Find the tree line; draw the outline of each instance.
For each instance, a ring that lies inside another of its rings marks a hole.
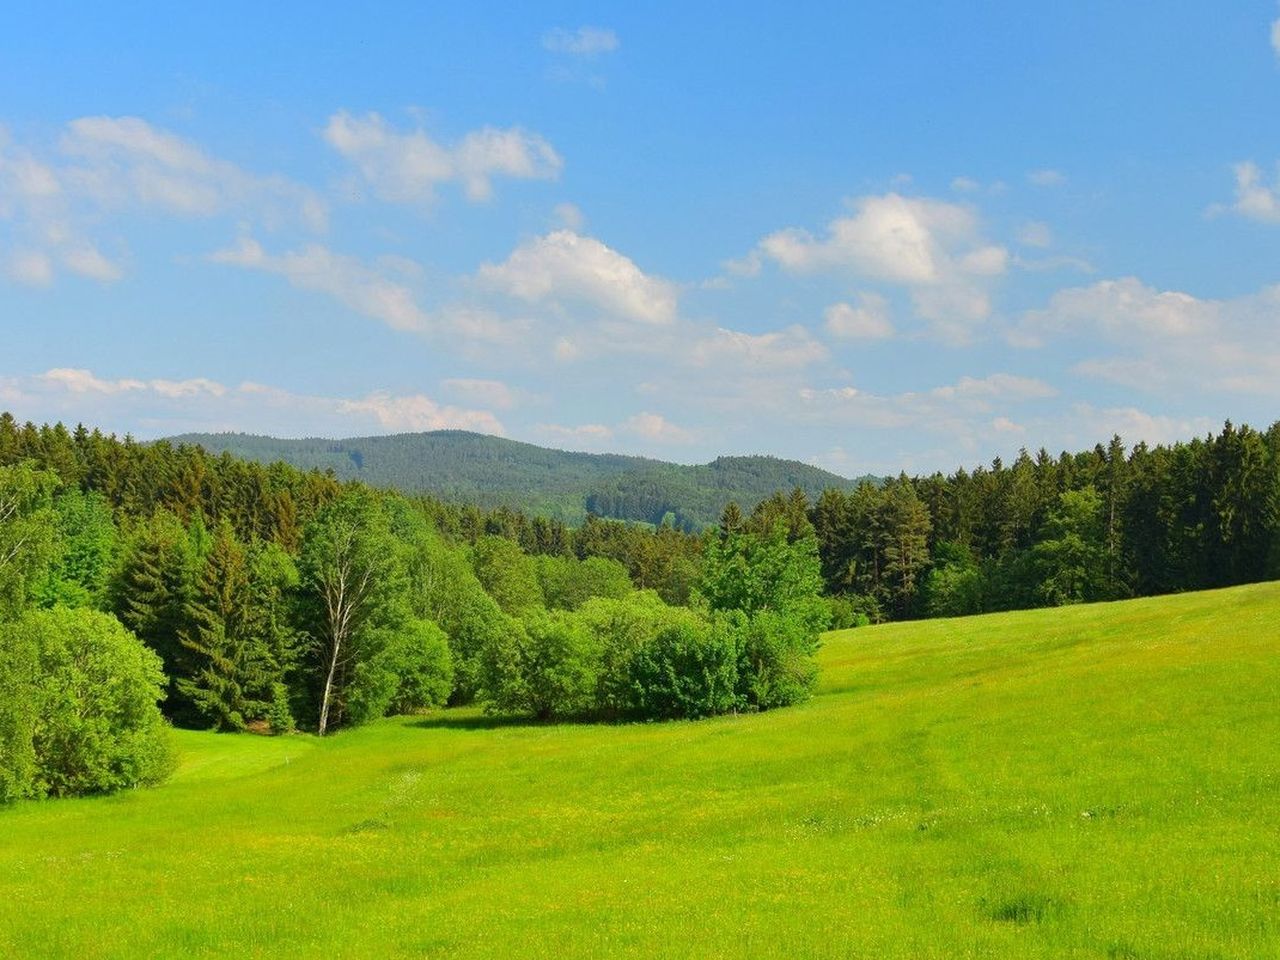
[[[167,769],[160,717],[180,726],[282,733],[301,727],[321,734],[393,713],[474,701],[500,712],[550,718],[659,719],[781,707],[809,695],[817,639],[827,620],[816,541],[765,528],[711,539],[593,519],[577,529],[509,510],[483,511],[382,491],[281,465],[260,466],[181,445],[139,444],[79,428],[21,426],[0,416],[0,651],[0,793],[0,798],[84,792],[155,780]],[[772,571],[795,568],[775,585],[736,595],[725,587],[741,577],[772,585]],[[72,739],[84,744],[72,776],[54,775]],[[83,735],[85,717],[100,727],[94,738]],[[92,656],[67,653],[70,637]]]

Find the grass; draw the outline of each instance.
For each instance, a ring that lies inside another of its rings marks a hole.
[[[802,708],[702,722],[612,727],[503,725],[464,710],[388,721],[327,740],[178,733],[181,768],[166,786],[112,797],[20,805],[0,812],[0,956],[29,957],[854,957],[1255,958],[1280,956],[1280,583],[1124,603],[871,628],[831,635],[823,651],[821,693]]]

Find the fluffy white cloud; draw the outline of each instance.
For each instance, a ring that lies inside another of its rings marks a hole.
[[[886,339],[894,336],[894,329],[890,319],[888,301],[881,295],[870,292],[858,293],[857,304],[841,302],[830,305],[823,311],[826,330],[833,336],[845,339],[860,339],[871,340]]]
[[[458,429],[502,436],[506,430],[493,414],[487,411],[463,409],[451,406],[443,406],[424,395],[394,396],[386,392],[375,392],[361,399],[338,401],[337,411],[342,414],[368,414],[373,416],[381,427],[389,431],[426,431],[446,429]]]
[[[107,257],[91,237],[111,214],[140,210],[188,218],[234,216],[271,228],[292,224],[318,231],[326,228],[326,204],[311,190],[280,176],[257,176],[191,142],[136,117],[82,117],[68,123],[56,146],[48,146],[41,155],[0,135],[0,221],[11,221],[14,240],[8,255],[8,277],[22,283],[45,285],[53,281],[59,269],[104,283],[119,279],[123,272],[120,261]]]
[[[1180,291],[1158,291],[1131,277],[1057,292],[1043,309],[1028,312],[1010,333],[1010,341],[1019,346],[1038,347],[1053,339],[1070,339],[1086,345],[1092,353],[1105,345],[1121,352],[1088,357],[1075,366],[1075,372],[1142,390],[1188,389],[1200,394],[1219,391],[1280,397],[1280,347],[1275,338],[1276,321],[1280,314],[1280,286],[1266,288],[1255,294],[1225,300],[1202,299]]]
[[[139,117],[83,117],[69,123],[60,150],[78,162],[61,170],[60,176],[69,189],[93,197],[108,206],[135,204],[181,215],[206,216],[241,210],[274,222],[287,218],[300,220],[313,230],[323,230],[327,219],[326,206],[314,192],[280,176],[256,177],[230,162],[213,156],[193,142],[153,126]]]
[[[881,196],[866,196],[854,202],[852,214],[829,223],[825,237],[817,238],[804,229],[790,228],[765,237],[757,249],[790,272],[844,271],[860,277],[901,285],[910,290],[915,309],[945,339],[963,342],[973,324],[988,317],[991,309],[985,282],[1006,272],[1010,256],[1005,248],[982,241],[978,216],[971,206],[926,198],[911,198],[892,193]]]
[[[694,433],[669,421],[659,414],[643,412],[629,418],[621,425],[620,429],[651,443],[684,445],[694,442],[696,438]]]
[[[782,330],[759,334],[752,334],[719,327],[713,334],[694,343],[689,353],[692,364],[700,367],[713,366],[723,369],[729,376],[735,376],[744,368],[755,371],[793,369],[802,368],[826,359],[829,355],[826,347],[812,337],[804,327],[796,325]]]
[[[620,44],[616,34],[612,29],[590,26],[583,26],[574,30],[555,28],[548,31],[543,35],[542,42],[543,47],[552,52],[591,57],[617,50]]]
[[[614,440],[614,431],[608,426],[596,423],[571,426],[547,423],[542,423],[535,426],[535,432],[547,442],[598,449]]]
[[[300,250],[279,255],[270,255],[254,239],[242,238],[236,246],[211,254],[208,259],[214,262],[283,275],[294,287],[325,293],[357,312],[381,321],[396,330],[422,332],[428,330],[430,322],[409,288],[354,258],[338,254],[321,245],[313,244]]]
[[[144,426],[151,435],[185,431],[256,429],[287,435],[334,435],[373,432],[461,429],[504,435],[503,424],[488,410],[443,405],[422,394],[395,395],[381,390],[356,398],[315,396],[249,381],[232,387],[201,376],[183,380],[100,377],[88,369],[56,368],[30,377],[0,377],[0,395],[22,417],[38,420],[90,421],[107,428]]]
[[[432,139],[421,128],[407,133],[397,131],[375,112],[359,118],[344,111],[332,115],[323,133],[328,144],[353,164],[377,197],[390,202],[430,203],[440,183],[461,182],[468,198],[478,201],[491,197],[494,177],[518,179],[556,179],[564,163],[546,139],[518,128],[502,129],[487,127],[466,134],[461,141],[447,146]]]
[[[1270,39],[1273,50],[1280,57],[1280,18],[1272,22],[1270,30]]]
[[[502,264],[483,264],[476,275],[482,285],[528,303],[547,303],[562,306],[576,302],[600,309],[617,318],[655,325],[671,324],[676,318],[677,298],[675,285],[666,280],[644,273],[632,260],[595,239],[564,229],[529,240],[516,249]]]

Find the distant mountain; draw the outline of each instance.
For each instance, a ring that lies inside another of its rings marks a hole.
[[[706,465],[690,466],[633,456],[571,452],[462,431],[431,432],[346,439],[283,439],[238,433],[188,434],[170,438],[170,442],[199,445],[211,453],[224,453],[265,463],[281,461],[306,469],[331,470],[338,478],[489,507],[504,505],[577,524],[590,512],[607,517],[658,524],[666,518],[689,530],[716,523],[725,505],[732,499],[746,510],[776,491],[789,491],[798,486],[812,498],[828,487],[852,488],[857,482],[804,463],[767,456],[721,457]]]

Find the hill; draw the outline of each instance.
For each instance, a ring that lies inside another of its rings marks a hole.
[[[331,470],[341,480],[362,480],[370,485],[417,493],[429,493],[448,500],[488,507],[507,506],[577,524],[589,511],[605,517],[659,524],[665,518],[686,529],[695,530],[716,523],[725,505],[733,499],[747,510],[776,491],[789,491],[798,486],[812,498],[828,487],[852,488],[856,482],[807,464],[766,456],[722,457],[706,465],[689,466],[632,456],[561,451],[511,440],[459,430],[343,439],[284,439],[236,433],[181,435],[170,442],[197,444],[210,451],[268,463],[279,460],[306,469]]]
[[[1275,763],[1280,734],[1280,583],[1117,603],[890,625],[831,635],[823,652],[820,695],[801,708],[701,722],[621,726],[500,724],[468,710],[386,721],[325,740],[179,733],[181,768],[168,785],[107,798],[21,804],[0,813],[0,955],[51,957],[540,957],[1258,958],[1279,952],[1280,777]]]

